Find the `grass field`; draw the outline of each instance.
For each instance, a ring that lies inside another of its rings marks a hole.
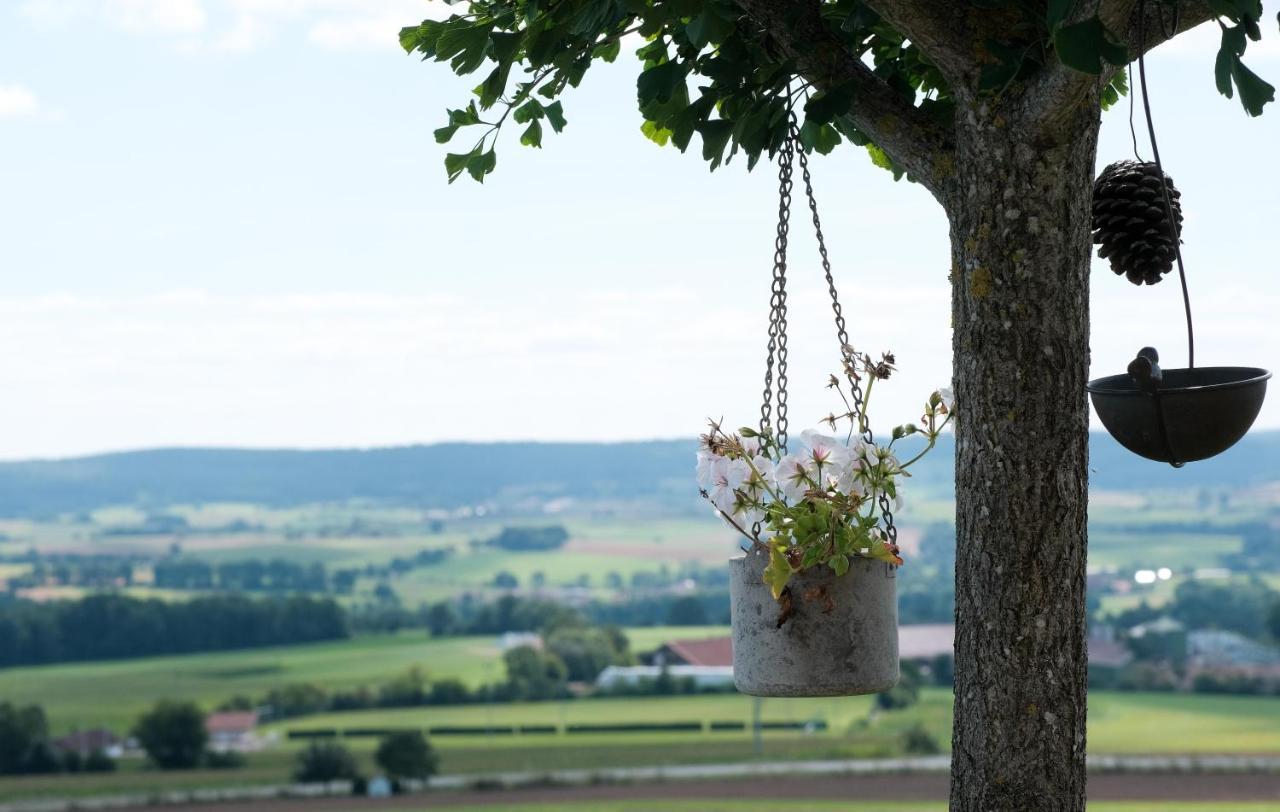
[[[159,698],[194,700],[210,708],[238,694],[259,697],[271,688],[297,682],[313,683],[329,689],[374,686],[417,666],[431,679],[458,678],[473,686],[504,677],[495,637],[429,638],[425,631],[407,631],[398,634],[362,637],[331,643],[119,661],[65,664],[0,670],[0,698],[20,704],[43,704],[55,730],[103,725],[116,730],[127,730],[140,712]],[[720,627],[655,627],[630,631],[633,648],[638,651],[651,650],[667,640],[700,638],[725,633]]]
[[[0,552],[16,553],[31,547],[50,554],[104,552],[163,555],[176,540],[185,555],[216,563],[233,560],[278,558],[301,563],[322,562],[332,569],[386,564],[396,557],[409,558],[424,548],[452,548],[456,554],[449,564],[417,568],[390,581],[397,594],[408,606],[445,599],[464,589],[475,591],[488,585],[499,570],[509,571],[527,586],[535,572],[544,574],[549,586],[569,586],[585,578],[594,596],[607,597],[606,579],[613,572],[625,579],[638,572],[677,571],[683,566],[715,566],[735,553],[735,535],[709,515],[701,518],[564,518],[572,540],[564,549],[547,553],[516,553],[471,546],[501,530],[501,524],[487,519],[450,520],[437,532],[428,532],[428,521],[421,511],[353,505],[312,505],[283,509],[240,503],[169,507],[165,511],[185,518],[193,530],[183,536],[102,535],[103,531],[139,524],[147,515],[133,507],[111,508],[50,522],[12,521],[0,523],[0,531],[8,540],[0,544]],[[1152,523],[1179,522],[1229,526],[1258,517],[1258,506],[1243,505],[1229,509],[1196,504],[1194,494],[1134,494],[1097,494],[1091,521],[1090,564],[1128,569],[1170,567],[1181,577],[1195,568],[1215,565],[1222,556],[1238,552],[1243,540],[1229,531],[1157,534],[1141,531]],[[953,520],[952,500],[920,493],[913,501],[904,531],[917,532],[931,524]],[[238,521],[252,529],[233,533],[220,530]],[[377,585],[373,579],[362,579],[361,595]]]
[[[1089,748],[1092,753],[1280,753],[1280,702],[1279,698],[1094,692],[1090,696]],[[612,722],[745,721],[751,718],[752,700],[739,694],[686,697],[624,698],[491,706],[465,706],[387,711],[367,711],[311,717],[281,724],[282,729],[417,727],[496,724],[541,725]],[[925,689],[919,703],[903,711],[880,714],[870,721],[871,697],[820,699],[769,699],[762,702],[762,718],[768,721],[804,722],[823,718],[828,724],[828,732],[810,738],[827,740],[836,750],[847,745],[863,752],[889,746],[902,731],[918,723],[924,725],[945,748],[950,739],[951,693],[942,689]],[[582,748],[580,736],[449,737],[448,748],[495,747],[516,751],[528,747],[533,758],[544,758],[547,750],[557,747]],[[615,743],[633,746],[701,735],[709,742],[721,743],[750,734],[709,733],[701,734],[629,734]]]

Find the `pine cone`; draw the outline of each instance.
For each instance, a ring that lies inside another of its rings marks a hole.
[[[1173,268],[1183,219],[1179,200],[1180,194],[1166,174],[1174,221],[1169,223],[1160,181],[1160,172],[1153,162],[1120,161],[1107,166],[1094,183],[1092,211],[1093,242],[1100,245],[1099,258],[1109,259],[1112,270],[1118,275],[1124,275],[1134,284],[1155,284]]]

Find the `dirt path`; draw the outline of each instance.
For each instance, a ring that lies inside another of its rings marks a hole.
[[[908,776],[829,776],[802,778],[735,781],[680,782],[651,784],[532,788],[511,790],[439,792],[376,801],[344,797],[180,806],[147,806],[150,812],[334,812],[338,810],[364,810],[482,806],[486,805],[547,804],[552,810],[570,804],[623,800],[644,801],[752,798],[756,800],[945,801],[948,791],[948,778],[944,775],[916,775]],[[1104,774],[1089,776],[1090,800],[1119,801],[1274,801],[1280,809],[1280,774]]]

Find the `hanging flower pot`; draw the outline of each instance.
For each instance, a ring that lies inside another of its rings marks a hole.
[[[805,155],[800,150],[795,117],[779,157],[781,203],[771,301],[764,393],[759,425],[728,432],[713,420],[697,454],[700,492],[749,543],[745,557],[731,561],[731,597],[735,682],[742,692],[759,696],[825,696],[875,693],[891,688],[898,678],[896,567],[902,564],[893,514],[902,504],[902,484],[911,466],[932,449],[951,417],[953,405],[949,390],[938,390],[928,397],[918,422],[895,427],[887,443],[876,442],[866,411],[875,383],[890,378],[897,362],[889,352],[877,359],[854,351],[849,342],[818,218]],[[844,406],[824,419],[833,434],[802,431],[803,449],[789,450],[787,406],[787,245],[792,163],[799,159],[836,322],[844,380],[832,374],[828,382]],[[903,463],[897,443],[914,436],[927,442]]]
[[[865,558],[854,560],[842,577],[826,566],[813,567],[794,576],[783,592],[784,600],[776,601],[763,576],[770,557],[764,549],[758,548],[730,561],[730,590],[732,618],[734,681],[738,690],[749,695],[778,697],[855,695],[882,692],[895,685],[899,676],[896,582],[894,565]]]

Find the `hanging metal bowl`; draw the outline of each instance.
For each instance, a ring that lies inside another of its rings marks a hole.
[[[1094,407],[1107,430],[1122,446],[1143,457],[1180,467],[1184,464],[1212,457],[1230,448],[1248,432],[1261,409],[1271,373],[1265,369],[1250,367],[1205,367],[1161,370],[1154,350],[1146,347],[1130,365],[1128,373],[1091,380],[1087,385]]]

